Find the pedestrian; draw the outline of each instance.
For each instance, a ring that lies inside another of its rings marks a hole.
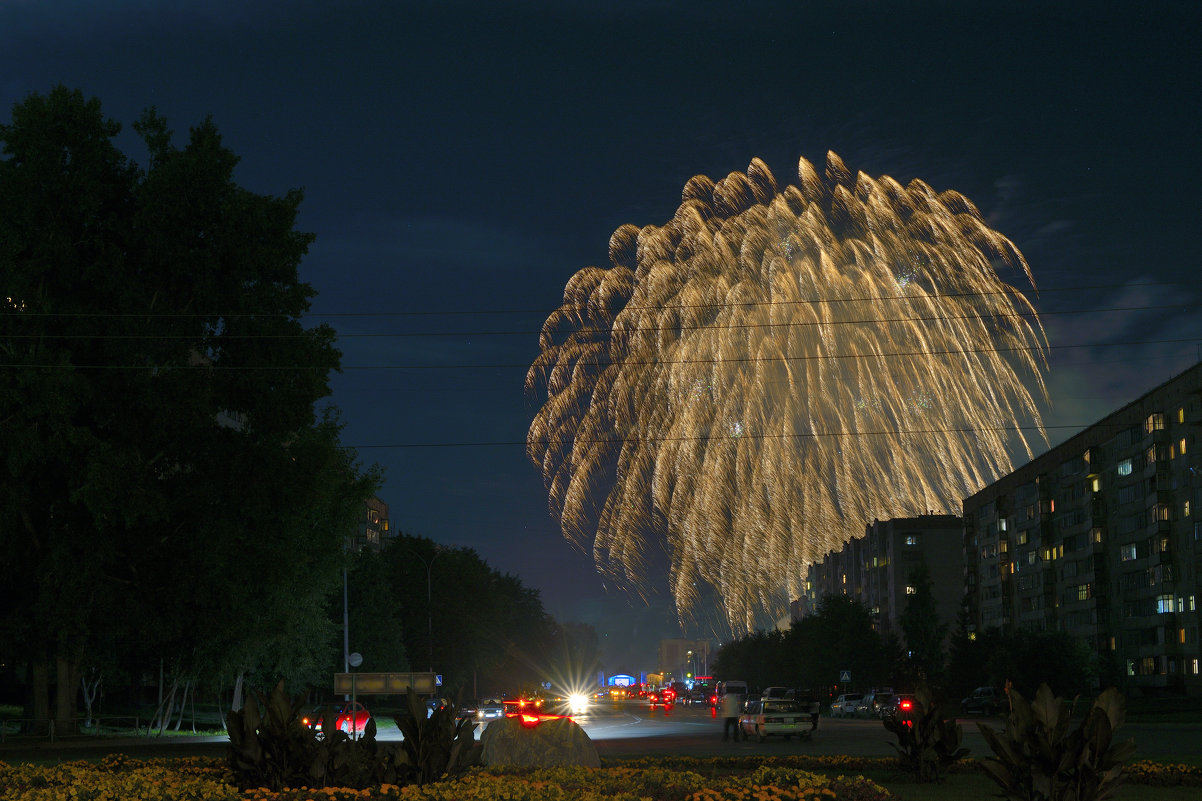
[[[725,693],[720,700],[724,722],[723,740],[733,739],[735,741],[742,739],[739,718],[744,702],[744,696],[737,693]]]

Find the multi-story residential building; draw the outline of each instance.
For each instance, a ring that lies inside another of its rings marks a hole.
[[[378,552],[381,548],[385,539],[394,535],[390,528],[387,503],[374,496],[368,500],[364,510],[364,516],[361,520],[357,534],[351,542],[350,547],[353,552],[357,552],[365,548]]]
[[[848,541],[840,551],[828,553],[821,562],[810,565],[805,584],[805,597],[791,606],[795,613],[812,613],[823,595],[846,595],[859,601],[871,611],[878,632],[903,636],[898,621],[909,595],[915,591],[908,578],[918,564],[925,564],[930,578],[940,621],[953,628],[963,596],[962,519],[953,515],[928,514],[912,518],[898,518],[869,524],[864,535]]]
[[[1197,517],[1202,464],[1202,367],[1199,363],[963,501],[965,581],[975,628],[1061,630],[1085,641],[1098,652],[1109,680],[1125,680],[1129,692],[1202,694],[1199,642],[1198,578],[1202,568],[1202,518]]]

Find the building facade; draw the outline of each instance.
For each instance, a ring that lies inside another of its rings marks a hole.
[[[1099,654],[1104,681],[1119,681],[1130,693],[1202,695],[1199,643],[1198,578],[1202,568],[1202,518],[1197,517],[1202,449],[1197,437],[1202,423],[1202,364],[1196,365],[963,501],[965,581],[974,630],[1060,630],[1084,641]]]
[[[349,544],[352,552],[357,552],[365,548],[379,552],[386,538],[394,536],[390,524],[387,504],[378,498],[374,496],[368,500],[355,537]]]
[[[658,664],[659,672],[666,680],[669,676],[673,681],[688,681],[696,677],[708,674],[711,655],[711,643],[707,640],[675,639],[668,639],[659,641],[658,652]]]
[[[819,562],[810,565],[805,582],[805,597],[790,605],[796,615],[812,614],[824,595],[846,595],[859,601],[872,613],[875,627],[883,635],[892,633],[902,637],[898,619],[905,607],[907,597],[916,590],[909,582],[910,573],[920,564],[926,565],[941,622],[953,627],[963,598],[962,521],[959,516],[927,514],[916,517],[876,521],[867,526],[864,535],[848,541],[840,551],[830,552]]]

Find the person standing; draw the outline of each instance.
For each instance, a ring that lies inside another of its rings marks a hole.
[[[739,723],[739,717],[741,713],[744,701],[744,696],[737,693],[726,693],[721,698],[722,715],[724,720],[723,741],[733,738],[734,742],[742,739]]]

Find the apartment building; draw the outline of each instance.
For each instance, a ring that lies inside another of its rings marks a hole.
[[[1100,656],[1105,681],[1120,681],[1132,694],[1202,693],[1199,644],[1198,577],[1202,569],[1202,519],[1198,515],[1202,443],[1197,440],[1202,423],[1202,367],[1199,363],[963,501],[965,580],[975,630],[1025,628],[1064,631],[1088,643]]]
[[[807,572],[804,598],[790,606],[797,616],[813,612],[818,601],[825,595],[846,595],[859,601],[872,612],[876,629],[882,634],[903,635],[897,620],[905,607],[907,597],[916,590],[907,581],[914,567],[924,563],[929,573],[940,621],[953,628],[963,595],[962,522],[959,516],[928,514],[915,517],[876,521],[868,525],[864,535],[848,541],[841,550],[828,553],[822,561],[811,564]]]
[[[379,553],[385,539],[395,535],[390,526],[388,505],[377,497],[373,497],[367,500],[356,534],[349,545],[352,552],[357,552],[365,548]]]

